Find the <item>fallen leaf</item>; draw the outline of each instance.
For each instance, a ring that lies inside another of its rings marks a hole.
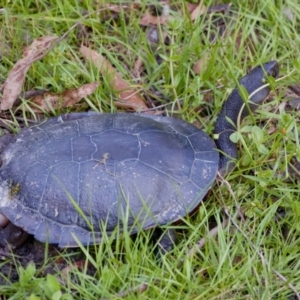
[[[146,11],[144,15],[142,17],[139,22],[140,25],[145,26],[153,25],[157,25],[161,24],[164,25],[168,22],[169,16],[161,15],[163,16],[154,16],[148,11]]]
[[[20,94],[16,102],[15,102],[16,104],[18,100],[19,102],[20,103],[21,103],[21,99],[25,99],[26,100],[34,98],[40,95],[44,95],[44,94],[49,91],[46,89],[42,89],[44,90],[29,90],[25,92]]]
[[[69,276],[71,276],[72,271],[77,270],[83,271],[86,266],[86,261],[84,260],[81,260],[73,262],[61,270],[60,275],[62,281],[66,283],[68,282],[69,278]],[[90,265],[91,265],[91,263],[87,263]]]
[[[186,2],[187,11],[191,14],[196,8],[198,5],[199,4],[195,3]]]
[[[143,61],[141,57],[142,56],[138,56],[137,60],[135,62],[133,70],[133,74],[137,77],[139,77],[137,78],[141,77],[141,73],[144,68]]]
[[[214,12],[222,13],[224,14],[228,12],[230,7],[231,7],[232,3],[228,3],[224,4],[215,5],[208,7],[207,12],[210,13],[216,13]]]
[[[136,111],[142,111],[148,109],[139,93],[131,87],[122,79],[122,75],[109,63],[109,61],[97,52],[83,45],[81,45],[80,51],[84,57],[88,60],[92,61],[94,65],[98,68],[103,76],[110,76],[113,89],[119,93],[120,101],[116,101],[114,105],[121,107],[134,109]]]
[[[207,11],[207,9],[205,5],[200,1],[196,7],[195,6],[191,12],[190,11],[191,16],[191,20],[195,20],[200,16],[206,13]]]
[[[93,93],[99,85],[99,82],[95,82],[91,83],[85,84],[80,87],[76,89],[70,89],[58,94],[47,92],[42,95],[39,95],[33,98],[30,102],[36,105],[31,109],[35,112],[41,112],[50,111],[54,109],[72,106],[78,102],[83,98]]]
[[[197,61],[193,66],[193,68],[192,68],[195,73],[196,74],[200,74],[200,73],[205,71],[207,69],[208,61],[209,63],[210,54],[208,53],[206,54],[204,54],[202,58]]]
[[[47,53],[53,42],[59,38],[52,36],[45,36],[37,39],[33,41],[31,45],[24,51],[23,58],[18,61],[14,66],[9,73],[7,78],[3,85],[1,86],[0,90],[3,90],[3,94],[2,101],[0,107],[1,110],[6,110],[12,107],[15,101],[18,97],[21,92],[25,77],[31,64],[36,61],[44,57]]]
[[[224,13],[228,11],[232,4],[230,3],[217,5],[211,6],[207,8],[203,5],[201,1],[198,3],[191,3],[187,2],[187,10],[190,14],[191,15],[191,19],[194,20],[199,16],[204,14],[207,13],[209,14],[217,12],[220,13]]]
[[[200,73],[203,68],[202,68],[204,61],[203,59],[199,59],[194,65],[193,68],[192,68],[195,73],[196,74],[200,74]]]
[[[108,10],[119,13],[122,11],[126,10],[131,11],[135,9],[139,9],[140,8],[138,3],[131,3],[127,4],[117,4],[119,5],[107,4],[101,5],[102,7],[107,9]]]

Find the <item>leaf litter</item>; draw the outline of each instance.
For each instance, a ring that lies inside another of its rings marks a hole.
[[[34,40],[32,44],[25,50],[23,56],[13,67],[9,73],[7,78],[4,83],[0,88],[0,92],[3,90],[2,102],[1,100],[0,109],[5,110],[12,108],[13,104],[20,94],[28,71],[32,63],[43,58],[47,53],[53,42],[57,40],[57,37],[49,36],[45,36]]]
[[[35,39],[32,43],[24,52],[23,58],[17,61],[9,73],[7,79],[0,88],[0,92],[3,90],[2,100],[0,106],[1,111],[7,110],[12,108],[15,102],[19,104],[21,94],[28,70],[35,61],[40,60],[58,43],[75,27],[81,27],[80,31],[86,32],[80,21],[71,27],[66,34],[59,38],[51,36],[46,36]],[[140,95],[141,90],[129,85],[122,77],[122,76],[110,63],[106,58],[92,49],[82,44],[79,50],[85,59],[92,62],[100,71],[103,76],[111,77],[110,82],[114,90],[118,95],[118,99],[113,103],[117,107],[148,113],[149,109],[144,100]],[[67,107],[71,107],[83,98],[88,96],[94,92],[97,87],[96,83],[89,83],[75,89],[70,89],[60,93],[47,92],[41,93],[37,91],[38,95],[26,102],[25,110],[36,112],[46,112]],[[140,18],[140,25],[148,27],[162,25],[168,22],[170,15],[169,1],[163,1],[162,16],[153,16],[149,10]],[[208,10],[200,1],[198,4],[187,4],[191,19],[194,20]],[[99,11],[107,10],[118,14],[123,9],[138,9],[138,4],[131,5],[119,6],[107,4]],[[142,69],[142,60],[138,56],[133,73],[137,73],[139,69]],[[194,65],[194,71],[199,74],[204,58],[202,58]],[[149,41],[152,45],[151,38],[154,30],[159,37],[157,30],[152,27],[152,34],[149,34]],[[224,5],[218,10],[225,11],[230,5],[227,4],[225,10]],[[167,37],[165,31],[163,31],[164,38]],[[26,108],[28,104],[31,108]],[[85,39],[87,34],[84,34]]]
[[[53,109],[58,109],[66,107],[71,107],[77,103],[82,99],[92,94],[96,90],[100,83],[98,82],[94,82],[85,84],[80,87],[76,89],[70,89],[58,94],[47,92],[43,93],[42,95],[38,95],[31,99],[32,106],[31,110],[38,113],[43,112],[53,111]]]

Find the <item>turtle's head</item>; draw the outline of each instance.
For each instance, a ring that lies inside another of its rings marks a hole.
[[[268,96],[270,92],[270,88],[265,78],[270,77],[277,78],[279,74],[279,66],[277,61],[271,61],[258,66],[257,66],[248,74],[239,80],[239,84],[245,87],[250,97],[250,100],[254,103],[259,104]],[[230,99],[230,95],[228,99]]]
[[[215,139],[216,145],[220,152],[219,173],[224,174],[233,169],[234,165],[232,160],[237,158],[237,145],[230,140],[230,136],[236,129],[239,116],[241,116],[241,120],[249,114],[249,106],[252,111],[254,111],[258,104],[262,103],[264,99],[270,94],[270,88],[266,80],[269,76],[277,78],[279,74],[279,66],[277,61],[270,61],[254,68],[251,72],[246,75],[239,80],[239,85],[243,86],[246,89],[252,104],[245,106],[245,102],[240,93],[240,88],[235,88],[225,102],[215,124],[215,128],[214,133],[218,136],[216,140]]]

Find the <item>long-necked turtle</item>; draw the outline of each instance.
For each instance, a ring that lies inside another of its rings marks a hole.
[[[237,146],[228,138],[235,129],[240,111],[242,118],[248,114],[238,88],[235,88],[226,101],[216,121],[215,132],[219,137],[215,144],[208,135],[191,124],[174,118],[148,115],[119,113],[112,114],[82,113],[68,114],[49,119],[43,123],[21,130],[3,151],[0,157],[2,164],[0,170],[0,213],[10,221],[10,225],[0,231],[0,242],[16,240],[19,236],[12,233],[10,226],[16,226],[43,242],[55,243],[62,247],[78,245],[74,236],[83,244],[87,245],[101,241],[103,224],[108,235],[119,225],[121,230],[126,225],[132,234],[141,229],[146,229],[173,222],[185,216],[198,205],[212,185],[219,169],[222,173],[233,167],[231,161],[237,157]],[[255,68],[238,82],[245,87],[249,94],[258,91],[250,98],[255,105],[261,103],[270,92],[270,88],[264,85],[267,76],[277,77],[279,68],[277,61],[271,61]]]

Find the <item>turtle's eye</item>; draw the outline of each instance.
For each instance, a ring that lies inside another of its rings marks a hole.
[[[277,77],[277,70],[273,69],[271,72],[270,76],[271,76],[275,78]]]

